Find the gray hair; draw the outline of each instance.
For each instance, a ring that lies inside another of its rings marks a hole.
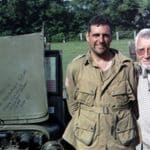
[[[150,38],[150,28],[143,28],[145,29],[141,29],[138,33],[135,38],[135,48],[137,46],[137,42],[139,38]]]

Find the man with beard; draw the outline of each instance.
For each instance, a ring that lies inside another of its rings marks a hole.
[[[141,131],[141,140],[143,148],[143,150],[150,150],[150,28],[145,28],[147,29],[142,29],[137,35],[135,39],[135,50],[138,61],[139,59],[138,74],[138,95],[139,113],[139,123]]]
[[[63,138],[69,143],[77,150],[134,150],[137,143],[138,135],[136,121],[138,114],[136,96],[136,89],[137,83],[134,72],[133,64],[130,59],[124,56],[116,49],[110,48],[110,44],[112,40],[112,31],[110,22],[107,17],[97,15],[92,18],[89,22],[88,26],[88,30],[86,34],[86,39],[89,45],[89,50],[86,55],[81,55],[77,57],[68,65],[65,84],[67,93],[67,102],[69,111],[72,117],[64,133]]]

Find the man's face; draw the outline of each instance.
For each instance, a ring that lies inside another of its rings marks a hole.
[[[92,51],[93,52],[97,55],[103,55],[108,49],[109,51],[110,44],[112,39],[111,38],[111,30],[109,26],[107,25],[102,25],[96,26],[98,25],[92,25],[91,27],[91,31],[86,34],[86,39],[89,44],[90,47]]]
[[[150,38],[139,38],[137,42],[136,49],[136,53],[137,57],[142,64],[148,66],[150,66]]]

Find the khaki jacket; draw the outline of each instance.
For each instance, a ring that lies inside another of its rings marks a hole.
[[[114,59],[112,67],[107,71],[107,75],[103,76],[100,70],[92,60],[89,51],[86,55],[82,55],[76,58],[68,65],[67,72],[66,80],[67,102],[70,114],[71,114],[72,118],[65,131],[63,138],[76,148],[78,150],[129,150],[133,150],[137,144],[138,134],[137,130],[136,119],[138,116],[138,111],[136,95],[137,79],[136,81],[133,65],[131,61],[116,50],[110,49],[114,54]]]

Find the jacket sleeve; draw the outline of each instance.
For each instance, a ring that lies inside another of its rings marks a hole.
[[[75,112],[78,108],[78,103],[75,99],[74,97],[76,88],[77,72],[75,65],[71,64],[69,64],[67,68],[66,75],[65,84],[67,99],[67,104],[70,115],[73,116]]]
[[[134,98],[135,99],[131,99],[133,100],[131,103],[132,107],[131,105],[132,109],[133,113],[134,113],[136,118],[138,119],[139,115],[138,107],[137,94],[137,86],[138,82],[137,78],[138,80],[137,73],[137,72],[135,68],[133,63],[129,63],[131,64],[128,66],[128,79],[130,86],[132,90],[132,94]]]

